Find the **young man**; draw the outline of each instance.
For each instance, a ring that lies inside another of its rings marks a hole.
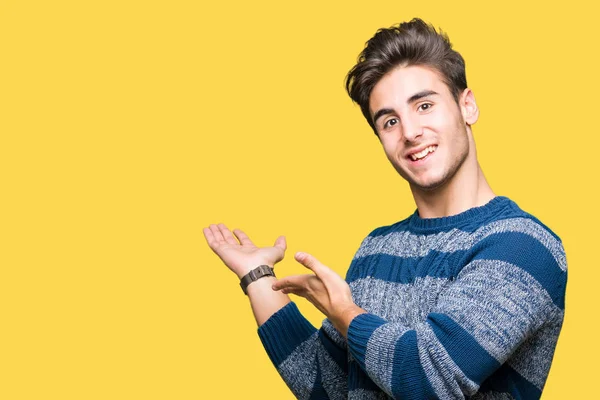
[[[486,399],[539,398],[548,374],[563,319],[567,275],[565,254],[560,239],[539,221],[507,198],[494,195],[479,166],[471,126],[478,120],[478,108],[472,91],[467,87],[463,58],[452,49],[448,38],[419,19],[376,32],[347,76],[347,89],[352,99],[357,102],[395,169],[408,182],[418,209],[404,220],[375,230],[361,243],[344,280],[309,254],[299,253],[294,258],[315,273],[276,280],[271,268],[283,258],[286,244],[282,236],[270,248],[258,248],[238,229],[232,233],[222,224],[203,229],[209,245],[231,270],[239,276],[249,297],[265,349],[292,392],[300,399],[461,398]],[[300,313],[288,296],[289,292],[306,298],[328,317],[317,331]]]

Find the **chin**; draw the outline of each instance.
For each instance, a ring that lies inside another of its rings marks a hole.
[[[436,179],[430,179],[426,181],[409,180],[409,183],[412,188],[427,192],[431,192],[443,187],[447,184],[447,180],[444,176]]]
[[[407,181],[412,189],[428,192],[434,191],[446,185],[450,177],[446,174],[442,173],[433,174],[433,171],[427,171],[430,172],[423,177],[416,177],[407,172],[407,171],[400,168],[396,168],[397,172],[401,175],[403,179]]]

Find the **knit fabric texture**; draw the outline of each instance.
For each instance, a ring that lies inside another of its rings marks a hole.
[[[375,230],[364,239],[349,268],[346,279],[350,286],[355,303],[368,312],[352,319],[346,339],[325,319],[319,331],[303,317],[293,301],[278,311],[258,329],[259,336],[271,360],[294,395],[300,399],[462,399],[536,399],[540,397],[548,375],[563,320],[567,270],[565,253],[560,238],[537,219],[506,197],[496,197],[484,206],[473,208],[455,216],[430,219],[421,219],[417,211],[407,219]]]

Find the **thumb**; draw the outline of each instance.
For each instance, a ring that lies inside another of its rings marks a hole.
[[[301,252],[295,253],[295,259],[304,266],[314,272],[318,277],[327,269],[324,265],[313,256],[307,253]]]
[[[285,236],[279,236],[276,240],[274,246],[279,248],[285,251],[287,247],[286,240]]]

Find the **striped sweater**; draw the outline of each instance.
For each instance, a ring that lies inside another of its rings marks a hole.
[[[417,212],[401,222],[374,230],[362,243],[351,264],[346,277],[356,304],[368,312],[353,318],[345,340],[326,318],[318,331],[302,316],[293,302],[278,311],[258,329],[259,336],[271,360],[295,396],[300,399],[434,399],[470,398],[475,399],[536,399],[540,397],[548,374],[564,316],[564,300],[567,277],[566,259],[561,241],[551,230],[506,197],[496,197],[487,204],[450,217],[421,219]]]

